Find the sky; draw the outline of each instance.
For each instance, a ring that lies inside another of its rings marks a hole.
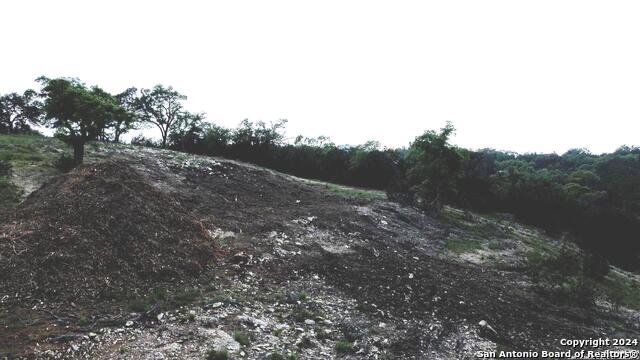
[[[0,2],[2,45],[0,56],[0,94],[39,87],[33,80],[41,75],[75,77],[116,94],[128,87],[148,88],[158,83],[169,85],[189,97],[184,106],[192,112],[206,111],[208,121],[233,128],[243,119],[270,121],[288,118],[287,135],[328,136],[337,144],[359,144],[373,139],[388,147],[406,146],[425,130],[440,128],[449,120],[458,128],[452,143],[472,149],[487,148],[525,152],[563,152],[572,148],[586,148],[595,153],[610,152],[623,144],[640,146],[640,2],[579,0],[491,1],[344,1],[119,1],[20,0]]]

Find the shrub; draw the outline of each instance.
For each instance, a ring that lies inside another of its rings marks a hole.
[[[347,353],[352,351],[353,347],[353,343],[350,342],[346,340],[341,340],[336,343],[335,348],[338,353]]]
[[[237,331],[233,333],[233,337],[239,344],[243,346],[247,346],[250,345],[251,341],[250,337],[245,333],[238,331]]]
[[[131,144],[134,145],[150,147],[159,147],[162,145],[157,141],[146,137],[142,135],[138,135],[131,139]]]
[[[206,355],[206,360],[227,360],[229,357],[228,351],[225,349],[223,350],[209,350]]]
[[[528,272],[538,291],[551,296],[558,300],[562,300],[581,305],[588,306],[594,304],[595,290],[595,279],[601,277],[602,270],[590,265],[595,261],[593,256],[582,252],[562,247],[559,253],[551,255],[543,255],[537,252],[533,252],[528,255]]]

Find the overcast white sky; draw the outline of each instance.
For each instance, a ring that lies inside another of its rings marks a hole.
[[[23,1],[0,2],[2,45],[0,60],[0,94],[37,86],[33,81],[38,75],[76,77],[116,93],[130,86],[149,87],[157,83],[170,85],[188,96],[187,109],[206,112],[210,121],[232,127],[245,118],[268,121],[283,118],[289,119],[287,135],[329,136],[338,144],[356,144],[375,139],[388,146],[406,145],[424,130],[440,128],[449,119],[459,129],[453,143],[474,149],[487,147],[522,152],[561,152],[574,147],[586,147],[596,153],[612,151],[623,144],[640,146],[640,1],[512,1],[279,1]]]

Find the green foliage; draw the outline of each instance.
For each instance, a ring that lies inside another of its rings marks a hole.
[[[170,133],[180,121],[180,119],[184,112],[182,102],[188,98],[174,90],[171,86],[167,87],[159,84],[150,89],[142,89],[140,97],[137,102],[137,107],[142,121],[157,127],[161,133],[161,145],[163,148],[167,146],[167,140]]]
[[[305,302],[309,300],[310,295],[307,292],[303,291],[299,293],[299,298],[301,302]]]
[[[156,148],[161,146],[161,144],[154,140],[150,138],[148,138],[140,134],[141,135],[137,135],[130,140],[131,144],[134,145],[150,147],[156,147]]]
[[[195,153],[200,145],[203,128],[204,113],[196,113],[182,112],[178,115],[178,119],[170,130],[169,136],[168,137],[171,148],[182,151]]]
[[[343,340],[338,341],[335,346],[336,351],[341,354],[350,353],[353,349],[353,343],[352,343],[347,340],[343,339]]]
[[[372,200],[381,200],[385,197],[383,192],[365,189],[360,188],[348,187],[329,183],[325,183],[324,188],[329,191],[348,198],[362,198]]]
[[[62,150],[66,148],[65,144],[56,139],[48,138],[37,134],[33,134],[10,135],[4,135],[0,134],[0,159],[5,161],[11,163],[14,169],[19,169],[25,167],[29,167],[38,163],[45,162],[48,164],[38,164],[45,166],[54,162]]]
[[[613,303],[617,307],[624,306],[636,310],[640,310],[640,283],[636,280],[632,279],[630,275],[612,269],[601,283],[600,286],[604,293]]]
[[[234,331],[233,336],[234,340],[237,341],[240,345],[244,346],[248,346],[251,344],[251,340],[248,334],[245,333],[240,331]]]
[[[7,134],[26,133],[30,131],[30,125],[36,125],[40,123],[41,117],[41,111],[42,103],[38,100],[36,91],[30,90],[26,90],[22,95],[15,93],[7,94],[0,97],[0,134]]]
[[[403,150],[380,149],[379,145],[372,141],[360,146],[338,147],[323,136],[314,139],[298,137],[294,144],[285,144],[284,128],[287,121],[283,119],[271,123],[243,120],[236,129],[229,129],[212,124],[203,122],[203,115],[181,112],[176,115],[176,119],[168,130],[168,146],[173,149],[193,153],[228,157],[251,162],[302,177],[319,179],[354,186],[361,186],[378,189],[385,189],[393,183],[399,175],[398,166],[401,160]],[[348,196],[379,198],[378,194],[373,195],[365,190],[354,191],[330,185],[330,190]],[[147,146],[161,146],[152,140],[139,136],[132,140],[132,144]]]
[[[542,227],[551,232],[571,231],[581,245],[593,253],[600,253],[620,265],[630,268],[637,267],[637,257],[640,252],[640,244],[635,239],[640,229],[640,155],[640,148],[624,147],[612,154],[594,155],[582,149],[571,150],[562,155],[548,154],[528,154],[520,155],[487,150],[470,153],[465,166],[464,174],[458,183],[458,198],[453,202],[459,205],[472,207],[478,210],[515,213],[519,220]]]
[[[446,247],[448,250],[458,254],[475,251],[482,248],[481,242],[477,240],[472,239],[450,238],[446,242]]]
[[[90,324],[91,323],[91,319],[85,314],[80,314],[78,318],[78,325],[81,326],[85,326]]]
[[[460,151],[448,143],[449,138],[455,130],[452,124],[448,122],[444,128],[438,133],[434,131],[427,131],[412,143],[406,156],[407,163],[406,184],[405,192],[408,192],[409,200],[427,210],[439,212],[444,204],[453,202],[457,195],[457,182],[461,174],[463,162],[463,157]]]
[[[575,251],[563,246],[557,254],[545,254],[533,251],[528,254],[528,272],[537,289],[544,294],[554,296],[559,300],[572,302],[588,306],[593,305],[596,292],[596,281],[601,280],[608,271],[608,264],[589,254],[579,251]]]
[[[206,355],[206,360],[226,360],[229,358],[229,354],[227,350],[225,349],[223,350],[209,350]]]
[[[38,80],[43,86],[41,94],[44,99],[43,109],[45,116],[44,125],[56,129],[56,136],[73,146],[74,150],[74,159],[77,165],[83,161],[85,143],[105,136],[105,132],[113,118],[124,111],[117,103],[114,97],[98,87],[89,88],[83,83],[76,79],[68,79],[64,78],[50,79],[41,76]]]
[[[0,219],[4,218],[5,216],[9,214],[11,209],[12,209],[19,203],[20,199],[22,193],[18,187],[13,184],[10,180],[8,176],[0,176]],[[6,165],[6,163],[0,162],[0,164]]]
[[[115,99],[120,108],[114,113],[110,127],[113,133],[113,141],[118,142],[120,141],[120,136],[129,131],[137,128],[140,116],[139,115],[139,100],[137,96],[137,88],[131,87],[114,96]]]

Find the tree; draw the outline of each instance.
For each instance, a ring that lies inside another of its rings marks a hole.
[[[167,142],[167,138],[172,128],[179,120],[180,116],[183,111],[182,101],[188,98],[175,90],[170,86],[166,88],[162,85],[158,84],[151,89],[142,89],[140,98],[138,104],[138,108],[140,112],[142,121],[155,125],[161,131],[162,147],[166,148]]]
[[[74,153],[74,160],[77,166],[83,161],[85,143],[95,139],[102,135],[116,113],[122,110],[117,104],[114,98],[99,87],[87,88],[85,84],[76,79],[63,78],[51,79],[41,76],[38,80],[43,86],[41,95],[44,99],[43,109],[45,116],[45,125],[56,130],[56,135],[73,147]]]
[[[451,123],[447,122],[446,126],[438,133],[434,131],[428,131],[416,138],[410,147],[407,155],[410,164],[407,177],[411,197],[424,208],[430,210],[438,212],[444,204],[454,201],[457,191],[457,182],[461,173],[463,162],[463,158],[459,151],[448,143],[449,137],[456,131]]]
[[[22,95],[15,93],[8,94],[0,97],[0,133],[16,133],[28,131],[30,128],[30,123],[34,125],[39,123],[41,115],[41,108],[42,104],[38,101],[37,94],[34,90],[28,89]]]
[[[113,131],[113,142],[120,142],[120,136],[125,133],[136,128],[139,116],[138,111],[139,98],[137,96],[137,90],[135,87],[131,87],[120,93],[114,96],[115,99],[120,108],[118,112],[115,113],[110,127]]]
[[[203,134],[203,121],[205,117],[205,113],[192,113],[184,111],[178,115],[178,119],[170,129],[169,138],[172,148],[191,153],[202,153],[201,145]]]
[[[232,131],[230,129],[210,123],[203,124],[203,150],[205,154],[218,156],[227,154],[228,148],[230,141]]]

